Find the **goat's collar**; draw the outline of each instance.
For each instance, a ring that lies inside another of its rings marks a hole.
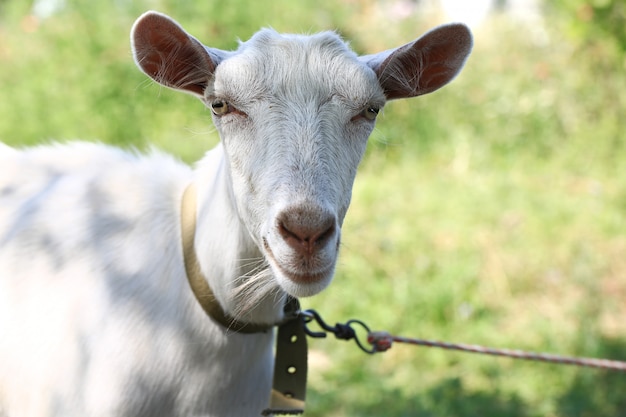
[[[190,184],[185,190],[182,197],[181,208],[181,227],[184,262],[186,273],[191,289],[202,308],[211,318],[226,328],[231,331],[242,333],[255,333],[266,332],[272,328],[275,324],[263,324],[243,322],[235,319],[227,314],[219,303],[214,293],[202,273],[196,254],[194,245],[196,225],[196,192],[194,184]]]
[[[299,313],[300,309],[298,299],[291,297],[287,297],[285,308],[285,321],[275,324],[262,324],[241,322],[227,315],[217,300],[207,281],[203,275],[196,254],[194,245],[196,222],[196,190],[192,183],[185,190],[182,197],[181,210],[181,223],[184,264],[190,286],[196,298],[206,313],[214,320],[229,330],[241,333],[253,333],[266,332],[276,325],[279,326],[277,340],[273,387],[270,400],[270,408],[264,411],[262,415],[285,414],[301,414],[304,410],[304,403],[306,392],[307,360],[307,349],[306,336],[303,316]],[[294,374],[288,370],[295,367],[298,372]]]

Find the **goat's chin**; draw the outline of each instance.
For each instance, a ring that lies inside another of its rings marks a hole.
[[[329,269],[319,272],[307,274],[300,274],[288,273],[281,268],[271,265],[272,269],[278,285],[288,294],[295,298],[312,296],[319,293],[329,285],[333,278],[335,268],[333,264]]]
[[[264,239],[263,244],[264,254],[267,261],[278,285],[285,292],[293,297],[309,297],[317,294],[326,288],[330,283],[334,275],[337,257],[336,252],[328,251],[320,256],[312,262],[302,262],[297,255],[285,250],[279,246],[278,256],[276,256],[274,251],[268,241]]]

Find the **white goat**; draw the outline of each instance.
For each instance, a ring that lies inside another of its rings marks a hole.
[[[195,249],[201,271],[227,316],[248,323],[272,324],[281,320],[284,297],[312,296],[326,287],[333,277],[339,247],[341,226],[349,204],[354,176],[377,114],[387,100],[417,96],[434,91],[449,82],[461,69],[472,46],[471,34],[463,25],[443,25],[410,44],[375,55],[357,57],[334,32],[310,36],[284,35],[264,29],[232,53],[205,47],[167,16],[150,11],[139,18],[130,33],[136,65],[160,84],[198,96],[210,109],[222,140],[193,170],[168,156],[157,153],[140,156],[99,144],[77,143],[16,150],[0,145],[0,413],[9,417],[94,416],[257,416],[267,405],[272,380],[273,340],[271,331],[249,334],[232,331],[207,317],[187,283],[181,243],[181,195],[191,183],[197,191]]]

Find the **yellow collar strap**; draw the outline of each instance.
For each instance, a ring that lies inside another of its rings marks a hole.
[[[196,254],[194,244],[196,225],[196,191],[195,187],[192,183],[185,190],[183,194],[181,206],[181,225],[183,252],[186,273],[191,289],[202,308],[211,318],[229,330],[241,333],[256,333],[265,332],[271,329],[275,324],[262,324],[242,322],[226,314],[216,298],[211,288],[202,273]]]
[[[285,307],[287,317],[283,322],[278,324],[273,386],[269,408],[263,411],[262,415],[283,414],[289,414],[294,415],[303,413],[306,391],[307,369],[307,345],[304,321],[304,317],[299,314],[299,304],[297,299],[289,297]],[[197,203],[195,186],[191,184],[184,190],[181,206],[181,229],[184,261],[186,273],[191,289],[199,303],[208,316],[221,325],[229,330],[245,334],[267,332],[277,324],[262,324],[241,322],[227,315],[217,300],[207,281],[201,271],[197,258],[194,245],[196,222],[196,209]]]

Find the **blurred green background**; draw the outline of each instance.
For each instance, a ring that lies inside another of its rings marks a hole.
[[[620,0],[553,0],[540,5],[540,14],[529,20],[507,10],[507,1],[500,0],[475,30],[475,49],[462,74],[443,90],[420,98],[389,103],[378,123],[356,181],[353,202],[344,227],[343,247],[336,279],[325,293],[302,302],[306,308],[317,308],[330,323],[358,317],[374,328],[401,335],[574,355],[626,359],[626,4]],[[335,28],[359,53],[372,53],[406,43],[432,27],[450,19],[428,1],[368,0],[238,1],[117,0],[108,2],[85,0],[46,1],[0,0],[0,141],[20,146],[80,138],[142,149],[154,145],[193,163],[218,140],[207,110],[192,97],[155,86],[133,66],[127,35],[135,18],[149,8],[168,13],[205,44],[229,50],[263,26],[298,33]],[[368,357],[349,342],[312,339],[308,416],[568,416],[626,416],[626,375],[397,345],[385,354]]]

